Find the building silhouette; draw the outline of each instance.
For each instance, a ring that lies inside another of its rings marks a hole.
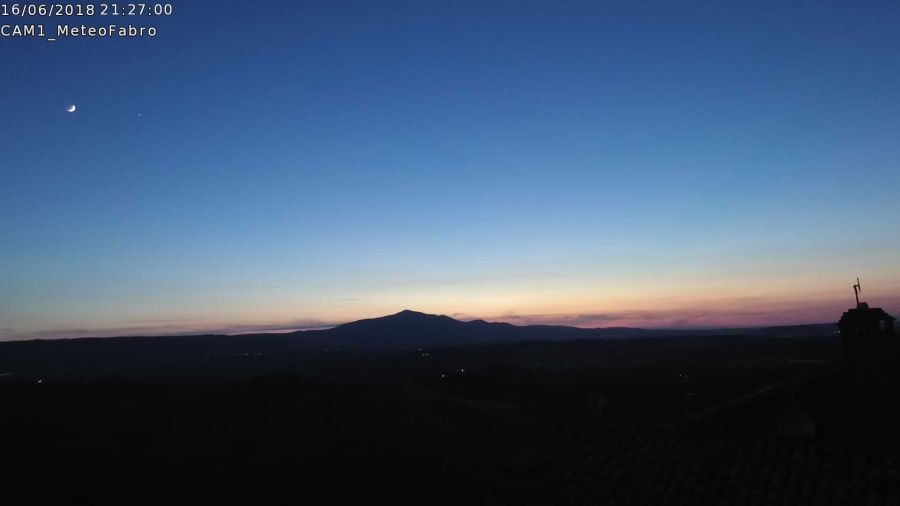
[[[857,284],[853,286],[856,297],[856,307],[845,311],[837,324],[841,335],[845,363],[851,367],[867,367],[876,365],[883,361],[895,345],[896,337],[894,326],[894,318],[881,308],[873,308],[858,299],[861,287],[857,279]]]

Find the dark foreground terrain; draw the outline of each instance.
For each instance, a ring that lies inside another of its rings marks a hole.
[[[514,504],[893,504],[897,499],[896,378],[876,386],[859,385],[842,376],[839,343],[834,335],[795,337],[708,335],[513,342],[405,349],[303,349],[273,352],[206,345],[203,352],[132,361],[133,369],[124,371],[95,358],[92,367],[47,368],[53,361],[32,350],[31,361],[21,360],[26,346],[0,356],[0,366],[19,371],[0,377],[0,447],[4,490],[64,497],[69,503],[123,502],[194,497],[204,500],[246,498],[259,502],[321,503]],[[779,436],[779,418],[798,406],[814,420],[816,435],[801,439]]]

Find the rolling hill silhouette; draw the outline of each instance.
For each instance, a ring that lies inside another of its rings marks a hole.
[[[749,329],[668,330],[613,327],[591,329],[548,325],[518,325],[480,320],[462,321],[446,316],[406,310],[391,315],[355,321],[324,330],[308,330],[285,333],[265,333],[234,335],[145,336],[0,342],[0,380],[20,379],[24,377],[59,377],[87,375],[130,374],[136,371],[164,371],[175,368],[187,370],[212,363],[222,364],[257,359],[260,368],[290,365],[302,355],[342,352],[364,352],[534,341],[564,341],[586,339],[646,338],[696,336],[802,337],[827,335],[833,333],[834,325],[828,324]]]
[[[483,320],[462,321],[443,315],[435,315],[409,310],[404,310],[393,315],[356,321],[321,331],[299,331],[291,334],[310,336],[314,333],[318,341],[334,346],[343,346],[355,348],[399,348],[454,345],[495,342],[499,343],[521,341],[680,336],[691,335],[741,335],[767,337],[796,337],[828,335],[834,332],[835,324],[821,324],[748,328],[680,329],[649,329],[626,327],[585,328],[553,325],[526,325],[522,326],[499,322],[487,322]]]
[[[351,322],[323,332],[327,341],[332,345],[362,348],[446,346],[460,344],[492,342],[507,342],[540,339],[575,339],[601,333],[608,336],[625,331],[637,332],[641,329],[584,329],[572,327],[539,325],[533,326],[518,326],[506,323],[495,323],[478,320],[465,322],[443,315],[434,315],[409,310],[405,310],[393,315]]]

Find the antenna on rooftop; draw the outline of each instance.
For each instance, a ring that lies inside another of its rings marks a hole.
[[[859,278],[857,278],[857,282],[853,287],[856,300],[857,306],[859,305],[859,294],[861,291],[861,286]]]

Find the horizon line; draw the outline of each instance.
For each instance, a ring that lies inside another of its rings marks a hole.
[[[404,309],[398,312],[340,322],[320,322],[309,324],[234,325],[216,328],[202,327],[192,329],[161,331],[146,326],[144,332],[135,327],[118,327],[102,329],[87,329],[83,328],[50,330],[12,336],[0,337],[0,343],[16,342],[91,339],[104,339],[154,337],[231,336],[248,336],[264,334],[288,334],[292,333],[330,330],[345,324],[388,317],[408,312],[432,316],[445,316],[461,322],[484,321],[490,323],[502,323],[519,327],[538,326],[548,326],[578,328],[588,330],[623,329],[654,331],[680,331],[678,332],[721,330],[749,330],[762,328],[824,325],[832,323],[825,321],[798,323],[773,322],[764,324],[655,325],[639,326],[619,325],[597,326],[583,326],[575,324],[540,322],[527,322],[515,321],[533,317],[539,317],[547,315],[510,315],[504,320],[500,317],[461,317],[457,314],[443,314]],[[160,325],[157,329],[165,328]]]

